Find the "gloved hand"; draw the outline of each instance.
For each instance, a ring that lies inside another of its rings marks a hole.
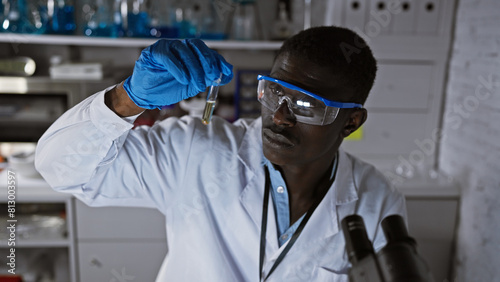
[[[226,62],[224,58],[215,51],[209,48],[200,39],[170,40],[163,39],[144,49],[135,64],[133,73],[122,85],[134,103],[140,107],[148,109],[160,108],[164,106],[174,104],[180,101],[194,96],[203,91],[222,75],[220,86],[226,84],[233,78],[232,65]]]

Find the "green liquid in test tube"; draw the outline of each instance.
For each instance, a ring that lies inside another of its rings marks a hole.
[[[214,81],[214,85],[210,86],[210,88],[207,96],[207,100],[203,114],[202,119],[203,124],[208,125],[211,121],[216,101],[218,95],[219,87],[221,80],[222,76],[222,72],[220,76],[217,80]]]

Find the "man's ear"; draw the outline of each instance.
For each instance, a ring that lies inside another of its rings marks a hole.
[[[344,138],[348,137],[351,133],[355,131],[366,121],[367,117],[367,110],[364,108],[356,108],[351,112],[347,121],[342,131],[342,137]]]

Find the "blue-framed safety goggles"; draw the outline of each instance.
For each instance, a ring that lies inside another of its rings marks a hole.
[[[258,75],[258,99],[260,103],[268,109],[274,112],[286,101],[287,106],[289,111],[298,122],[314,125],[326,125],[332,123],[337,116],[341,108],[362,108],[362,104],[352,103],[345,103],[329,100],[291,84],[268,76]]]

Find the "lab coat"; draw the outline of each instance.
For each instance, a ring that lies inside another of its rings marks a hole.
[[[104,105],[104,91],[88,98],[67,112],[52,125],[39,141],[36,153],[36,168],[50,185],[58,191],[71,193],[90,206],[128,206],[155,207],[165,215],[168,251],[156,281],[259,281],[259,248],[265,173],[262,164],[261,119],[250,121],[241,120],[231,124],[215,116],[209,126],[203,125],[200,120],[192,117],[170,118],[149,127],[142,127],[131,130],[133,118],[124,119],[117,116]],[[295,244],[267,281],[347,281],[348,261],[340,222],[346,215],[359,214],[364,218],[368,234],[377,250],[386,244],[380,225],[381,220],[388,215],[399,214],[406,218],[404,197],[394,190],[377,170],[340,149],[337,175],[333,184],[311,217]],[[278,245],[276,220],[272,201],[269,201],[264,274],[268,273],[283,248]]]

